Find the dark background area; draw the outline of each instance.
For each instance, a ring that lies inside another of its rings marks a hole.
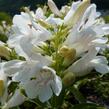
[[[32,8],[30,9],[35,9],[37,4],[43,4],[47,3],[47,0],[0,0],[0,11],[9,13],[10,15],[14,15],[15,13],[19,13],[20,8],[23,6],[29,6]],[[109,10],[109,0],[91,0],[91,2],[93,2],[97,4],[97,8],[100,10]],[[58,7],[60,8],[61,6],[66,4],[70,1],[72,0],[54,0]]]

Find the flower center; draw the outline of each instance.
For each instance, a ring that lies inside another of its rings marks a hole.
[[[51,70],[51,69],[45,67],[43,68],[42,68],[38,74],[37,73],[36,80],[38,85],[41,86],[48,85],[52,80],[53,82],[54,77],[55,77],[52,71]]]

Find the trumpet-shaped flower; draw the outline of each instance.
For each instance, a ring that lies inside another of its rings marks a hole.
[[[15,15],[13,19],[13,23],[14,23],[12,30],[13,28],[13,31],[12,35],[11,33],[8,41],[8,45],[13,48],[15,48],[15,52],[16,51],[18,55],[25,57],[27,59],[31,59],[31,58],[35,59],[35,56],[37,60],[39,57],[43,57],[35,51],[33,50],[35,49],[33,49],[35,45],[39,45],[44,41],[48,40],[52,36],[50,32],[40,25],[36,23],[33,21],[31,21],[31,19],[27,13],[21,13],[21,15]],[[21,23],[17,22],[20,21],[21,21]]]
[[[25,91],[28,97],[32,99],[37,97],[41,100],[40,101],[44,102],[50,99],[53,94],[53,91],[57,97],[60,93],[62,88],[62,85],[60,77],[57,76],[55,70],[54,70],[51,68],[46,66],[50,64],[50,63],[43,60],[43,62],[34,61],[30,60],[32,61],[16,61],[18,60],[14,61],[15,60],[11,61],[10,61],[4,65],[4,71],[8,76],[12,76],[12,81],[15,81],[20,82],[20,87],[22,87]]]
[[[98,13],[96,11],[96,6],[93,4],[89,6],[84,13],[84,14],[78,24],[73,27],[70,33],[66,39],[63,45],[65,45],[69,47],[70,48],[74,48],[76,50],[77,56],[78,56],[83,53],[87,51],[89,51],[87,50],[91,47],[90,46],[94,45],[95,47],[98,46],[96,47],[100,46],[101,48],[101,45],[105,45],[106,47],[106,41],[107,43],[108,39],[101,36],[103,36],[109,34],[108,29],[109,31],[109,25],[107,24],[95,24],[97,16],[98,16]],[[99,28],[99,32],[98,30]]]
[[[8,95],[8,90],[7,92],[9,84],[11,81],[8,80],[8,76],[5,72],[4,74],[4,65],[8,62],[2,62],[4,63],[0,63],[0,101],[2,109],[8,109],[16,106],[19,105],[25,101],[21,101],[25,99],[23,98],[25,97],[21,96],[20,92],[18,95],[18,92],[16,92],[14,93],[16,94],[12,95],[13,92],[12,91],[10,95],[9,93]]]
[[[0,100],[2,108],[2,109],[6,109],[14,107],[18,105],[19,105],[25,101],[23,94],[22,96],[21,94],[17,89],[14,94],[15,95],[12,95],[8,94],[8,90],[7,92],[9,84],[8,77],[6,74],[7,73],[4,73],[3,67],[5,64],[5,62],[2,63],[0,63]],[[8,98],[11,97],[10,99]]]
[[[98,72],[102,74],[109,73],[109,66],[107,65],[108,63],[107,59],[103,56],[96,56],[98,52],[99,51],[94,48],[92,48],[92,50],[91,48],[87,54],[86,54],[81,58],[72,64],[67,70],[68,71],[73,73],[77,76],[83,76],[89,73],[94,69]]]
[[[71,9],[70,10],[67,15],[66,15],[64,20],[65,22],[64,21],[65,25],[68,25],[72,27],[72,26],[77,24],[81,19],[81,15],[82,17],[85,11],[88,7],[90,4],[90,0],[83,0],[81,3],[80,1],[73,4],[72,5]]]
[[[2,105],[4,104],[7,98],[7,77],[5,73],[3,72],[2,67],[2,65],[4,64],[0,63],[0,101]]]
[[[25,83],[20,84],[22,85],[22,88],[23,86],[25,90],[27,95],[28,95],[29,98],[33,98],[32,99],[37,97],[38,95],[39,100],[43,102],[44,102],[50,99],[53,94],[53,91],[57,97],[58,95],[59,97],[60,91],[61,93],[62,85],[61,80],[56,74],[54,70],[48,67],[45,66],[41,69],[40,69],[39,73],[38,71],[34,79],[29,81]]]
[[[17,89],[11,98],[7,101],[5,103],[2,107],[2,109],[7,109],[20,105],[25,101],[26,101],[26,99],[24,95],[20,92],[21,91]]]

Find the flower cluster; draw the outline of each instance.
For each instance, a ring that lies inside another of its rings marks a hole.
[[[96,11],[96,4],[90,4],[90,0],[77,1],[72,3],[72,6],[65,5],[59,10],[55,4],[52,0],[48,0],[48,6],[50,10],[47,9],[47,7],[41,8],[39,7],[35,12],[31,11],[27,8],[23,9],[26,10],[19,15],[15,15],[13,19],[13,24],[10,32],[8,38],[7,44],[0,42],[0,56],[4,57],[8,61],[2,61],[0,64],[0,101],[3,109],[5,109],[20,105],[21,104],[28,99],[39,99],[42,103],[47,101],[54,96],[59,96],[62,90],[62,86],[67,85],[65,82],[67,77],[67,74],[71,73],[70,75],[77,77],[88,75],[92,70],[96,70],[97,72],[102,74],[109,73],[109,68],[107,58],[101,55],[101,51],[105,50],[108,46],[107,47],[108,38],[104,36],[109,34],[109,24],[105,24],[105,23],[100,17],[100,13]],[[12,82],[18,83],[16,89],[12,92],[9,91],[8,88]],[[69,81],[72,82],[73,80]]]

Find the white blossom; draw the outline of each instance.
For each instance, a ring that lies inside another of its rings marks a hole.
[[[19,61],[12,60],[14,61],[10,61],[5,64],[4,65],[4,71],[8,76],[12,76],[12,81],[20,82],[20,86],[18,87],[21,87],[25,89],[25,91],[29,98],[33,99],[34,98],[38,97],[40,100],[40,101],[44,102],[50,99],[53,94],[53,91],[57,97],[60,93],[62,89],[62,85],[60,77],[57,76],[55,70],[54,70],[51,68],[46,66],[50,64],[51,63],[45,63],[47,62],[43,60],[43,62],[34,61],[30,60],[32,61],[21,61],[17,60]]]
[[[108,40],[106,37],[102,37],[105,35],[109,34],[108,29],[109,31],[109,24],[95,24],[97,16],[98,16],[98,13],[96,12],[96,8],[95,4],[90,5],[86,10],[85,10],[83,15],[80,21],[77,22],[79,23],[72,28],[70,33],[63,44],[63,46],[68,46],[69,48],[73,48],[75,49],[77,54],[75,55],[79,56],[84,53],[89,50],[90,46],[92,46],[92,45],[96,47],[97,46],[98,48],[98,46],[102,47],[102,46],[106,47],[106,44]]]
[[[73,73],[77,76],[83,76],[89,73],[94,69],[98,72],[102,74],[109,73],[109,66],[107,65],[108,63],[107,59],[103,56],[97,56],[98,50],[94,49],[96,48],[91,48],[87,54],[86,54],[81,58],[72,64],[67,70],[68,71]]]
[[[26,101],[26,99],[20,91],[20,90],[17,89],[13,95],[2,107],[2,109],[7,109],[20,105],[25,101]]]
[[[8,83],[6,74],[4,73],[2,67],[3,63],[0,63],[0,101],[2,105],[6,102],[7,96],[7,88],[8,84],[7,86]]]
[[[13,32],[14,33],[10,34],[10,36],[7,43],[8,43],[8,45],[12,48],[14,48],[18,55],[25,57],[27,59],[32,59],[30,58],[35,59],[35,58],[38,59],[40,57],[42,57],[39,52],[38,54],[35,50],[34,52],[34,49],[36,45],[40,45],[42,42],[47,40],[50,39],[51,35],[51,33],[43,27],[40,25],[31,20],[28,14],[26,13],[21,13],[21,15],[15,15],[13,19]],[[21,21],[21,23],[20,23],[17,21]]]

